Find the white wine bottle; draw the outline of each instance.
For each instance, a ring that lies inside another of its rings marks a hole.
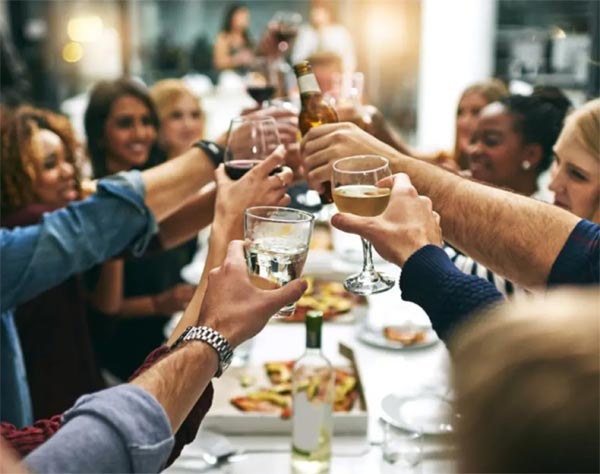
[[[295,474],[311,474],[324,473],[329,471],[331,457],[331,443],[333,431],[333,405],[335,374],[331,364],[323,354],[321,350],[321,331],[323,320],[323,313],[319,311],[309,311],[306,316],[306,350],[303,356],[295,362],[292,378],[293,408],[292,429],[292,469]]]

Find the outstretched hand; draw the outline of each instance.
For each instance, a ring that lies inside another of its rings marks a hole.
[[[247,267],[244,255],[243,242],[239,240],[233,240],[229,245],[226,259],[221,266],[211,271],[208,278],[208,284],[198,320],[198,325],[208,326],[218,331],[235,347],[260,332],[269,320],[271,316],[283,307],[298,300],[306,290],[308,284],[303,280],[293,280],[281,288],[265,290],[252,283]]]
[[[374,217],[362,217],[349,214],[336,214],[331,221],[333,226],[343,231],[356,234],[370,241],[380,255],[385,259],[401,267],[413,253],[428,244],[442,246],[442,235],[439,215],[432,210],[432,204],[430,198],[419,196],[406,174],[401,173],[384,179],[377,184],[381,187],[392,188],[389,204],[383,213]]]
[[[271,155],[250,170],[240,179],[236,181],[229,179],[222,164],[215,172],[217,187],[217,194],[215,206],[215,222],[221,224],[224,220],[229,228],[234,225],[242,229],[244,212],[247,208],[255,206],[287,206],[290,202],[290,197],[286,194],[287,188],[294,178],[291,170],[285,166],[285,152],[283,146],[279,146]],[[271,175],[274,169],[282,167],[281,171]]]
[[[301,149],[304,160],[303,166],[308,183],[311,188],[320,192],[324,190],[322,183],[330,181],[332,170],[332,163],[342,158],[355,155],[373,154],[391,158],[397,154],[395,150],[352,123],[344,122],[345,123],[325,124],[311,129],[304,138],[301,145]],[[393,166],[392,160],[389,164]]]

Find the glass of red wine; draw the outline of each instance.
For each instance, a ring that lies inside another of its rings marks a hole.
[[[232,180],[238,180],[253,167],[272,154],[281,142],[279,136],[275,119],[271,117],[257,117],[244,116],[235,118],[231,121],[228,133],[224,159],[226,173]]]
[[[277,80],[276,71],[271,62],[265,57],[257,57],[250,65],[245,78],[246,91],[257,103],[262,108],[266,108],[269,104],[269,100],[275,95]]]

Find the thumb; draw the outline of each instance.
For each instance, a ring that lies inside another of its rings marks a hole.
[[[349,214],[338,213],[332,217],[331,224],[336,228],[345,232],[356,234],[368,239],[367,237],[370,227],[368,224],[370,219]]]
[[[264,300],[268,309],[270,310],[270,314],[274,314],[283,307],[297,301],[307,289],[308,285],[306,281],[302,279],[297,279],[291,281],[282,287],[276,290],[264,291]]]

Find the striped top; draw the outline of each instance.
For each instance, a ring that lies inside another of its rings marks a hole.
[[[450,259],[459,270],[466,274],[477,276],[487,280],[495,286],[498,291],[506,297],[510,297],[521,296],[527,294],[527,290],[496,274],[482,265],[453,247],[450,244],[444,243],[444,250]]]

